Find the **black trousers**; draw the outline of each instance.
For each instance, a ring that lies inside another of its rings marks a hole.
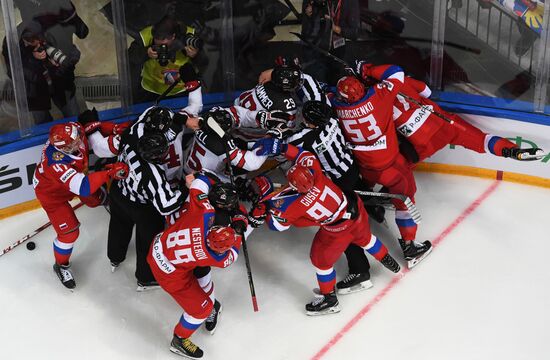
[[[349,244],[345,251],[345,255],[348,263],[349,274],[369,273],[370,265],[367,257],[364,251],[360,246],[353,244]],[[343,192],[352,192],[358,187],[361,182],[359,178],[359,172],[357,166],[352,166],[350,170],[339,179],[333,179],[333,181]]]
[[[111,216],[109,224],[108,241],[108,258],[113,262],[119,263],[125,260],[134,225],[136,226],[136,269],[135,276],[139,282],[150,282],[155,280],[146,259],[152,242],[155,235],[164,230],[164,217],[159,214],[155,207],[151,204],[142,204],[131,201],[124,197],[116,183],[112,183],[109,195]]]

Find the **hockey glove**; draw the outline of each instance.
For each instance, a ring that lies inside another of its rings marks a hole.
[[[355,66],[354,70],[356,75],[360,77],[362,79],[366,79],[371,76],[370,73],[370,68],[374,65],[363,60],[356,60],[355,62]]]
[[[248,224],[249,223],[246,215],[241,213],[232,216],[231,221],[231,226],[235,231],[237,234],[243,236],[247,228]]]
[[[264,203],[259,203],[249,212],[248,217],[248,221],[250,225],[254,228],[257,228],[264,224],[267,216],[267,209]]]
[[[287,125],[287,124],[282,123],[277,126],[267,131],[267,134],[275,138],[279,139],[283,139],[289,136],[292,132],[292,131]]]
[[[252,148],[252,150],[258,149],[255,154],[259,156],[272,155],[276,156],[286,152],[288,145],[280,139],[276,138],[262,138],[257,141]]]
[[[122,162],[117,162],[113,164],[107,164],[104,169],[108,171],[107,172],[108,176],[114,179],[119,180],[124,179],[128,176],[129,170],[129,169],[128,165]]]
[[[263,129],[271,129],[281,124],[285,124],[292,119],[291,115],[282,111],[276,111],[270,112],[262,110],[257,113],[256,117],[256,121],[259,127]]]
[[[99,119],[97,111],[94,107],[92,110],[87,110],[81,113],[78,117],[78,122],[84,126],[88,125],[86,124],[92,123],[99,122]]]
[[[235,185],[237,189],[237,192],[241,201],[248,201],[252,202],[252,201],[256,200],[257,196],[252,187],[251,184],[252,181],[245,178],[244,178],[239,177],[235,179]]]

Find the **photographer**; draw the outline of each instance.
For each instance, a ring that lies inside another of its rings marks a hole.
[[[302,35],[309,41],[323,49],[329,51],[339,58],[346,60],[346,43],[350,40],[356,40],[358,36],[360,26],[359,9],[359,4],[358,0],[304,0],[302,10]],[[340,77],[342,70],[340,65],[325,57],[320,57],[314,50],[307,48],[304,56],[306,60],[304,70],[320,81],[335,84]]]
[[[74,83],[75,77],[74,73],[75,65],[80,60],[80,51],[73,45],[68,52],[61,51],[57,46],[55,39],[44,34],[41,25],[34,21],[21,24],[19,28],[21,33],[19,45],[22,61],[28,105],[35,124],[45,123],[53,120],[50,110],[52,100],[66,118],[80,114],[75,95],[76,88]],[[6,64],[8,76],[12,77],[6,40],[4,39],[2,51]]]
[[[164,16],[159,22],[140,31],[140,39],[133,42],[129,49],[129,57],[134,69],[141,72],[140,86],[134,86],[134,99],[136,103],[154,100],[176,81],[181,81],[169,92],[167,97],[173,97],[182,96],[184,92],[189,92],[189,104],[193,102],[202,105],[202,98],[199,77],[191,61],[192,58],[196,57],[203,45],[202,39],[194,35],[194,30],[179,23],[170,16]]]

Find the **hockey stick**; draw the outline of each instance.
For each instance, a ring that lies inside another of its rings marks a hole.
[[[255,288],[253,280],[251,267],[246,243],[245,236],[242,236],[242,249],[245,261],[246,266],[249,285],[252,301],[254,312],[259,311],[255,292]],[[209,117],[207,120],[207,125],[223,139],[226,135],[225,131],[224,131],[216,121]],[[233,170],[231,164],[229,148],[226,143],[225,149],[228,171],[229,172],[231,184],[235,185]]]
[[[416,206],[408,196],[400,194],[383,193],[364,191],[359,190],[355,190],[356,193],[360,195],[380,197],[384,197],[388,198],[397,199],[403,201],[409,213],[416,224],[420,224],[422,220],[421,215]]]
[[[167,95],[169,93],[178,85],[181,79],[179,78],[171,84],[155,101],[154,104],[156,107],[159,103],[159,102],[163,100]]]
[[[51,222],[47,222],[29,234],[20,239],[9,246],[3,250],[0,254],[0,256],[1,256],[7,253],[12,250],[16,247],[27,241],[41,232],[47,228],[51,225]],[[73,211],[79,208],[85,204],[81,202],[72,207]]]
[[[352,67],[345,61],[325,50],[320,48],[306,39],[300,34],[295,32],[289,32],[296,36],[307,45],[307,46],[337,62],[346,68],[351,70],[353,74],[356,78],[362,82],[365,81],[357,74],[356,74]],[[398,96],[399,95],[425,110],[431,113],[445,121],[451,124],[456,126],[462,130],[464,130],[464,127],[453,120],[444,115],[437,111],[433,110],[428,106],[422,104],[415,99],[401,92],[398,92]]]

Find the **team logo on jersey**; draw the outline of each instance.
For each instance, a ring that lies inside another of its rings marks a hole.
[[[322,153],[326,151],[327,149],[325,145],[326,144],[320,143],[322,144],[315,145],[315,149],[317,153]]]
[[[65,157],[65,156],[62,152],[56,151],[52,153],[52,159],[56,161],[59,161]]]
[[[281,208],[284,203],[284,199],[278,199],[273,202],[273,206],[276,208]]]
[[[208,195],[204,193],[200,193],[202,194],[197,195],[197,199],[199,200],[203,200],[208,198]]]

